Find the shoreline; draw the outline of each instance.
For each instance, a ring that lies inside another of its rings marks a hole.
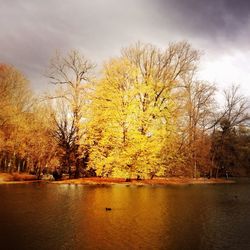
[[[196,178],[198,179],[183,177],[178,177],[158,178],[141,180],[131,179],[130,181],[126,181],[125,178],[109,178],[95,177],[90,178],[68,179],[56,181],[38,180],[22,180],[18,181],[8,180],[0,180],[0,185],[9,184],[29,184],[36,183],[51,184],[55,184],[82,185],[113,185],[117,184],[122,185],[144,186],[161,185],[195,185],[200,184],[198,185],[207,184],[232,184],[237,182],[234,180],[219,178],[213,178],[209,179],[205,178]]]
[[[192,184],[190,185],[203,184],[232,184],[237,182],[234,180],[228,180],[220,178],[219,179],[213,178],[209,179],[205,178],[196,178],[198,179],[190,178],[181,178],[177,177],[161,178],[150,179],[140,180],[133,179],[129,181],[127,181],[123,178],[105,178],[95,177],[93,178],[88,178],[70,179],[58,181],[53,181],[49,183],[54,184],[61,184],[92,185],[112,185],[116,184],[125,185],[144,186],[153,185],[187,185]]]

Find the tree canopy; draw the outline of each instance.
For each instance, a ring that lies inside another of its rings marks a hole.
[[[209,176],[250,174],[249,161],[249,103],[247,97],[241,94],[239,87],[235,85],[224,91],[224,103],[216,102],[217,86],[206,81],[198,79],[197,74],[199,68],[200,52],[196,50],[187,42],[170,43],[165,49],[160,49],[152,45],[139,42],[122,49],[120,55],[104,63],[101,74],[94,74],[94,65],[79,52],[74,50],[65,55],[58,53],[51,60],[47,75],[51,83],[55,85],[54,92],[46,95],[42,98],[35,96],[30,89],[28,81],[24,75],[12,66],[0,64],[0,170],[8,172],[18,171],[36,173],[38,177],[44,172],[59,171],[73,178],[92,175],[131,178],[152,178],[156,176]]]

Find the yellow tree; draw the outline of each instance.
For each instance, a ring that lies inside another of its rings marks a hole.
[[[25,118],[25,125],[24,123],[22,142],[23,154],[26,160],[26,170],[33,170],[37,175],[39,177],[43,169],[48,169],[52,170],[58,162],[58,147],[57,143],[55,139],[52,135],[51,131],[54,125],[54,121],[52,116],[52,112],[49,107],[39,104],[35,104],[30,113],[26,113]]]
[[[170,45],[164,52],[151,45],[137,44],[122,51],[122,56],[106,65],[103,78],[98,84],[92,108],[92,118],[89,127],[95,129],[90,129],[92,138],[90,161],[97,169],[99,174],[108,173],[108,174],[121,175],[128,174],[129,176],[144,175],[145,177],[165,174],[167,169],[162,156],[163,148],[168,144],[172,144],[176,137],[176,111],[176,89],[183,79],[183,77],[195,68],[199,57],[198,53],[191,48],[189,44],[183,42]],[[164,151],[164,154],[172,153]]]
[[[12,66],[1,64],[0,67],[0,92],[1,96],[0,103],[0,127],[2,140],[1,151],[1,165],[3,170],[8,171],[13,171],[17,158],[18,150],[19,149],[18,138],[20,138],[21,126],[22,126],[23,116],[29,109],[32,102],[31,93],[28,86],[28,82],[24,75]]]
[[[134,124],[136,120],[136,100],[134,97],[134,89],[133,85],[134,69],[128,60],[112,60],[105,68],[105,73],[106,77],[99,82],[96,87],[96,91],[93,100],[92,100],[88,127],[88,131],[90,140],[90,166],[97,168],[97,174],[100,175],[110,175],[109,174],[125,176],[127,173],[130,166],[129,162],[129,157],[122,156],[122,153],[126,153],[126,149],[131,143],[130,133],[134,128]]]
[[[57,158],[56,153],[56,145],[49,133],[51,126],[51,119],[47,108],[36,101],[29,88],[27,79],[23,75],[23,74],[11,66],[5,65],[0,65],[0,91],[1,95],[0,104],[0,134],[1,138],[0,143],[0,166],[3,171],[27,171],[34,170],[39,173],[43,167],[48,166],[52,160]]]

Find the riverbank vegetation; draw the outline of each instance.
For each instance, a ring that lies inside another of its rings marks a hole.
[[[164,50],[149,44],[138,43],[122,50],[119,57],[113,58],[104,64],[101,74],[95,70],[94,65],[77,51],[72,51],[65,55],[57,54],[51,61],[46,75],[55,88],[51,92],[36,97],[32,92],[24,75],[12,66],[4,64],[0,64],[0,171],[8,173],[16,172],[35,174],[38,178],[49,173],[59,180],[63,175],[71,178],[101,176],[106,177],[148,179],[156,177],[169,177],[178,176],[195,177],[246,176],[250,175],[250,152],[249,103],[247,97],[241,94],[239,86],[233,85],[223,92],[214,84],[198,79],[197,74],[199,66],[200,53],[186,42],[170,43]],[[219,102],[215,100],[219,92],[225,100]]]

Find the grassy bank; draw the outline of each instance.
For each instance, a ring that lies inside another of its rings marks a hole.
[[[136,185],[168,185],[170,184],[175,185],[196,184],[209,184],[230,183],[234,183],[236,182],[232,180],[220,179],[211,178],[213,179],[201,178],[196,178],[198,179],[190,178],[178,178],[174,177],[164,178],[158,178],[142,180],[137,180],[133,179],[129,181],[127,181],[123,178],[100,178],[96,177],[92,178],[87,178],[73,179],[58,181],[54,181],[50,183],[57,184],[94,184],[92,185],[115,184]]]
[[[57,181],[38,181],[40,182],[56,184],[77,184],[81,185],[88,184],[96,185],[111,184],[139,185],[167,185],[171,184],[175,185],[196,184],[210,184],[229,183],[233,183],[236,181],[231,180],[210,178],[212,179],[202,178],[196,178],[198,179],[184,177],[180,178],[175,177],[163,178],[159,178],[140,180],[133,179],[129,181],[123,178],[108,178],[92,177],[94,178],[89,178],[69,179]],[[36,175],[14,173],[12,174],[4,173],[0,173],[0,184],[10,184],[23,183],[38,182]]]
[[[37,181],[37,176],[24,173],[11,173],[13,174],[5,173],[0,173],[0,184],[7,184],[24,183],[28,183],[32,182]]]

